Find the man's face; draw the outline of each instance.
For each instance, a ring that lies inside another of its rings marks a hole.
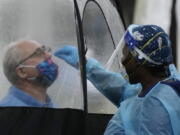
[[[18,45],[18,49],[21,49],[22,54],[23,58],[20,62],[19,64],[16,69],[17,73],[20,77],[20,78],[24,78],[24,79],[32,77],[37,77],[39,74],[38,70],[34,68],[18,68],[20,67],[19,65],[26,65],[35,66],[42,62],[43,61],[47,59],[50,59],[51,57],[51,52],[50,54],[49,49],[46,48],[40,44],[36,42],[32,42],[28,41],[30,42],[25,42],[21,44]]]

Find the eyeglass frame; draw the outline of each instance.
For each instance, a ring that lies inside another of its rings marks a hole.
[[[22,64],[29,59],[35,56],[37,56],[41,54],[44,54],[45,52],[49,52],[48,53],[52,51],[52,49],[48,46],[42,45],[42,46],[38,48],[30,55],[19,62],[16,66],[17,67]]]

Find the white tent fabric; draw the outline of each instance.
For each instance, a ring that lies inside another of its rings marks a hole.
[[[135,8],[134,19],[134,23],[137,24],[155,24],[161,26],[167,33],[169,32],[169,28],[171,21],[171,14],[172,0],[141,0],[137,0]]]

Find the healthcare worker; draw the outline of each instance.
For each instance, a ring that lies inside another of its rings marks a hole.
[[[120,106],[117,112],[110,121],[105,131],[105,135],[180,135],[180,101],[179,97],[180,91],[180,87],[179,74],[172,63],[172,54],[170,41],[168,35],[159,27],[155,25],[130,25],[127,30],[124,37],[125,43],[126,43],[124,49],[123,48],[124,57],[122,62],[126,69],[127,75],[128,73],[130,83],[141,83],[142,88],[138,87],[141,91],[138,95],[132,96],[134,94],[139,90],[133,90],[133,86],[138,86],[129,84],[121,75],[114,73],[114,76],[117,80],[113,82],[113,73],[108,72],[104,70],[96,63],[97,66],[89,63],[90,60],[87,61],[87,75],[88,77],[89,72],[93,71],[93,77],[89,79],[94,83],[97,88],[108,97],[108,93],[112,94],[109,99],[113,99],[114,103],[119,103],[114,99],[118,98],[113,93],[119,92],[120,101],[122,101],[125,93],[129,93],[127,95],[132,97],[127,99],[119,104]],[[73,66],[77,65],[77,60],[70,59],[64,55],[75,54],[73,49],[67,49],[72,53],[67,53],[68,51],[64,48],[57,51],[55,55],[63,59]],[[104,75],[104,79],[101,80],[96,80],[100,74],[100,77]],[[105,85],[105,88],[110,88],[105,92],[103,89]],[[89,70],[88,68],[93,69],[97,71]],[[112,78],[110,79],[108,78],[108,74]],[[106,84],[102,83],[105,79]],[[132,95],[128,92],[131,91]]]

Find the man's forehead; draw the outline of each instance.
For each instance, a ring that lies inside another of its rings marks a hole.
[[[35,41],[23,41],[18,44],[17,45],[18,47],[21,51],[24,56],[27,56],[31,54],[38,48],[42,46],[41,44]]]
[[[33,50],[42,46],[40,43],[33,41],[23,41],[18,44],[17,45],[18,47],[24,50]]]
[[[34,40],[31,40],[27,42],[30,42],[28,43],[35,45],[39,47],[40,46],[42,46],[40,43]]]

